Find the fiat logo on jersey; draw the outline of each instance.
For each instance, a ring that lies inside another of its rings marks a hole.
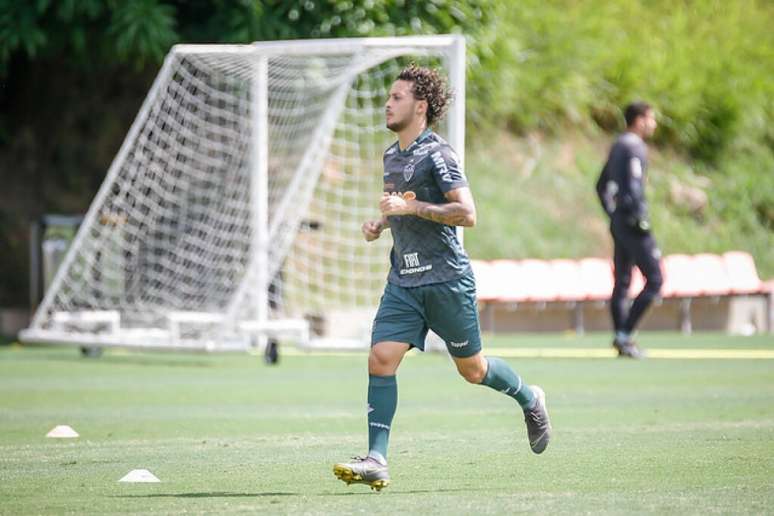
[[[415,170],[415,166],[413,163],[409,163],[404,167],[403,172],[403,176],[405,181],[409,181],[413,176]]]

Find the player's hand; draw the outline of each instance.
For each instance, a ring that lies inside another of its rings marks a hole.
[[[385,192],[380,201],[380,210],[385,216],[390,215],[390,216],[414,214],[416,211],[415,197],[408,200],[398,193],[392,193],[392,194]]]
[[[381,221],[368,221],[362,224],[361,230],[365,237],[366,241],[370,242],[379,238],[383,228]]]
[[[643,235],[649,233],[651,228],[649,221],[645,218],[640,219],[636,217],[631,217],[628,221],[629,225],[636,231]]]

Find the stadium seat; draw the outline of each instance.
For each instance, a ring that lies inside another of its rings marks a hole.
[[[700,283],[701,294],[707,296],[718,296],[731,294],[732,292],[730,279],[722,257],[712,254],[705,253],[692,256],[694,269],[699,279]]]
[[[765,293],[765,289],[763,284],[758,275],[753,258],[749,253],[734,251],[723,253],[723,260],[730,283],[732,294],[743,294]]]
[[[557,301],[581,301],[585,299],[586,295],[583,289],[582,280],[579,263],[573,260],[559,259],[549,261],[552,276],[557,287],[555,294]]]
[[[530,259],[525,259],[520,262],[521,281],[527,300],[531,302],[549,302],[558,300],[559,291],[562,287],[556,283],[557,278],[553,275],[549,262],[544,260]]]
[[[691,256],[680,254],[674,254],[663,258],[664,283],[661,294],[665,298],[683,297],[688,298],[700,296],[702,292],[701,284],[702,279],[698,274],[696,270]]]
[[[521,303],[569,302],[589,300],[593,301],[608,300],[612,292],[614,279],[612,261],[601,258],[585,258],[578,260],[557,259],[553,260],[539,260],[535,259],[515,260],[471,261],[477,281],[478,300],[482,302]],[[753,259],[748,253],[733,251],[720,256],[704,253],[695,255],[675,254],[664,257],[661,262],[664,284],[661,294],[664,298],[692,298],[704,296],[759,294],[774,291],[774,281],[763,284],[758,276]],[[643,288],[645,281],[638,268],[634,267],[632,271],[632,280],[629,295],[634,296]]]
[[[495,270],[490,262],[479,260],[471,260],[471,263],[476,281],[477,299],[481,302],[487,302],[496,301],[498,297],[498,292],[497,287],[498,281]]]
[[[608,300],[612,294],[613,286],[613,279],[612,266],[610,260],[599,258],[584,258],[579,261],[580,280],[585,299],[588,300]]]
[[[521,302],[525,302],[529,300],[529,294],[524,281],[520,262],[515,260],[496,260],[491,262],[497,282],[495,289],[498,301],[508,303]]]

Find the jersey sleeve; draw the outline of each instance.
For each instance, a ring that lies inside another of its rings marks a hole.
[[[467,180],[463,171],[459,165],[459,161],[455,152],[450,147],[442,147],[431,154],[431,158],[433,163],[433,176],[439,189],[444,193],[448,192],[455,189],[468,186]]]
[[[618,204],[634,223],[648,219],[647,208],[644,193],[644,167],[642,161],[637,152],[627,146],[624,158],[620,162],[619,180],[618,184],[620,191]]]
[[[617,192],[617,184],[611,179],[609,171],[609,160],[604,166],[602,170],[595,186],[598,198],[603,209],[610,218],[615,210],[615,195]]]

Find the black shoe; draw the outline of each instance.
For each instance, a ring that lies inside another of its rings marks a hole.
[[[535,406],[532,409],[524,411],[525,421],[527,428],[530,447],[534,453],[539,454],[543,452],[548,445],[551,435],[552,428],[546,406],[544,391],[538,386],[529,386],[537,398]]]
[[[272,339],[267,342],[266,347],[264,353],[264,359],[265,363],[270,364],[277,364],[279,359],[278,348],[278,344],[276,340]]]
[[[639,348],[635,342],[631,341],[624,342],[620,342],[615,338],[613,342],[613,346],[617,351],[619,357],[624,358],[641,359],[645,357],[645,353]]]

